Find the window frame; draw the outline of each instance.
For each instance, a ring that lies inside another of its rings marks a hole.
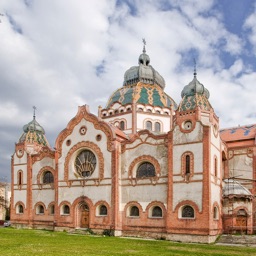
[[[76,172],[80,177],[81,178],[88,178],[92,176],[96,168],[97,164],[97,157],[95,153],[92,150],[85,148],[81,150],[77,153],[77,154],[74,161],[74,167]],[[83,163],[81,160],[82,157],[84,159]],[[88,161],[88,157],[90,158]],[[82,174],[86,173],[85,174],[85,175]],[[84,156],[81,155],[83,154]]]
[[[62,207],[62,215],[70,215],[70,206],[66,204],[65,203]]]
[[[149,218],[158,219],[162,219],[164,217],[164,213],[162,207],[158,205],[152,205],[154,206],[150,207],[149,216]],[[155,213],[156,209],[160,209],[161,213],[161,216],[157,214],[156,215],[156,211]]]
[[[134,205],[132,205],[129,209],[129,217],[135,218],[139,218],[140,216],[140,211],[138,206]]]
[[[195,219],[196,215],[195,216],[195,211],[194,207],[193,207],[190,205],[185,205],[181,207],[180,218],[183,219]],[[193,211],[193,213],[192,211],[193,216],[184,216],[184,212],[186,208],[187,208]]]
[[[136,170],[136,178],[141,178],[139,179],[148,178],[156,177],[156,169],[154,165],[150,162],[149,161],[145,161],[140,163],[139,163]],[[151,167],[153,167],[153,170],[148,170],[150,169],[147,169]],[[146,170],[139,170],[143,168],[146,168]],[[140,171],[141,173],[142,171],[143,175],[139,174]],[[151,173],[152,171],[152,175]],[[146,172],[146,176],[145,174]],[[144,167],[145,166],[147,167]]]
[[[45,170],[43,173],[42,178],[42,182],[44,185],[49,184],[53,184],[54,182],[54,176],[52,172],[48,170]],[[50,177],[46,177],[46,175],[48,176]]]
[[[99,210],[98,214],[99,212],[98,216],[107,216],[108,214],[108,209],[106,205],[102,204],[99,206]],[[103,207],[106,207],[104,209],[107,211],[103,213],[102,210]]]

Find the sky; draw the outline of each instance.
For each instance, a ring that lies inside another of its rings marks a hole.
[[[220,127],[223,128],[256,123],[256,61],[256,3],[252,0],[83,0],[0,0],[0,139],[0,181],[10,181],[11,166],[11,156],[14,152],[15,146],[23,132],[23,126],[33,119],[33,106],[36,106],[36,119],[45,129],[47,138],[52,148],[58,135],[76,114],[79,106],[88,104],[91,112],[97,115],[98,105],[105,107],[110,95],[123,85],[123,77],[126,70],[138,64],[138,58],[143,48],[142,38],[146,39],[146,50],[152,65],[164,78],[166,83],[165,91],[179,104],[181,91],[193,78],[194,60],[196,60],[197,78],[210,92],[209,100],[220,120]]]

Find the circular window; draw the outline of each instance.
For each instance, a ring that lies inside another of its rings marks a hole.
[[[84,126],[82,126],[79,131],[81,135],[85,135],[87,130],[88,129]]]
[[[23,152],[24,153],[22,149],[19,149],[19,151],[18,149],[16,153],[17,155],[19,157],[23,156]]]
[[[186,130],[188,130],[192,129],[192,122],[190,121],[185,121],[183,124],[183,128]]]
[[[71,140],[67,140],[66,143],[67,146],[70,146],[71,144]]]
[[[82,150],[78,155],[75,160],[75,169],[77,173],[80,177],[87,177],[91,176],[95,169],[96,163],[96,158],[94,154],[89,150]]]
[[[96,137],[96,140],[99,141],[100,141],[102,137],[99,133]]]

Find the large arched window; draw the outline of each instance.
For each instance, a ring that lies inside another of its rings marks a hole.
[[[159,122],[156,122],[155,125],[155,132],[160,132],[161,130],[161,126]]]
[[[54,182],[54,178],[53,174],[49,171],[45,171],[47,172],[44,172],[43,177],[43,184],[47,184],[52,183]]]
[[[139,210],[137,206],[132,206],[130,209],[130,216],[133,217],[138,217],[139,215]]]
[[[91,176],[95,169],[96,163],[96,158],[94,154],[89,150],[82,150],[78,155],[75,160],[75,167],[77,174],[81,177],[87,177]]]
[[[152,131],[152,122],[150,121],[146,121],[146,129],[150,131]]]
[[[181,217],[184,218],[194,218],[195,214],[194,216],[194,210],[191,206],[187,205],[183,207],[182,210]]]
[[[136,178],[137,176],[137,178],[148,177],[154,177],[155,175],[155,169],[154,165],[149,162],[145,162],[141,164],[140,164],[137,170]]]
[[[157,206],[155,206],[152,210],[152,217],[162,217],[163,215],[161,207]]]

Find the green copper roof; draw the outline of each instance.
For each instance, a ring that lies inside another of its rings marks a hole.
[[[184,96],[179,106],[178,110],[180,111],[184,111],[193,110],[197,107],[199,107],[203,110],[210,111],[211,107],[212,108],[208,100],[204,95],[196,94],[194,95],[188,95]]]
[[[181,93],[182,99],[179,105],[178,110],[181,111],[193,110],[197,107],[199,107],[203,110],[210,111],[211,107],[212,108],[208,100],[209,96],[210,96],[209,91],[205,88],[203,84],[202,84],[197,80],[196,73],[194,73],[194,77],[192,81],[187,85],[184,88]]]
[[[133,103],[134,100],[135,103],[148,104],[154,106],[164,107],[168,107],[173,106],[176,110],[177,106],[177,105],[172,98],[165,93],[161,87],[155,84],[153,85],[149,84],[145,84],[141,82],[135,84],[134,85],[124,86],[116,91],[110,98],[107,104],[106,108],[109,108],[113,103],[118,102],[123,105],[129,104]]]
[[[45,136],[45,132],[42,126],[36,121],[35,116],[34,116],[33,120],[27,124],[25,126],[24,124],[23,131],[24,131],[19,140],[20,144],[22,142],[26,142],[32,144],[34,143],[45,146],[49,146],[49,144]]]

